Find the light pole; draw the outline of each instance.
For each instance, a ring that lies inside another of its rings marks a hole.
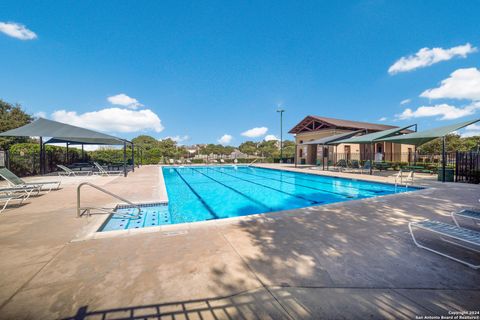
[[[280,113],[280,161],[278,162],[282,163],[283,161],[283,112],[285,112],[285,110],[283,109],[276,109],[278,110],[276,111]]]

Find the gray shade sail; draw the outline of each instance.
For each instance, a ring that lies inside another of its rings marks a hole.
[[[373,143],[379,141],[383,141],[384,138],[399,134],[400,132],[405,130],[415,125],[416,124],[412,124],[407,126],[390,129],[378,132],[376,132],[360,136],[353,137],[348,139],[337,141],[338,143],[353,144],[366,144]]]
[[[114,136],[75,126],[42,118],[41,118],[21,127],[0,133],[0,136],[27,136],[50,137],[56,138],[61,142],[77,142],[81,145],[83,140],[86,144],[123,144],[126,140]]]
[[[452,132],[463,128],[467,126],[475,123],[480,121],[480,119],[472,120],[450,125],[440,127],[424,131],[407,134],[398,136],[390,137],[381,140],[383,141],[397,143],[409,144],[418,146],[428,142],[437,138],[443,137],[448,134]]]
[[[351,137],[365,130],[356,130],[358,131],[349,132],[335,135],[326,137],[319,139],[302,143],[301,145],[316,145],[314,144],[321,145],[335,145],[339,144],[338,141],[344,139]]]
[[[44,144],[63,143],[67,143],[71,145],[83,145],[81,144],[88,145],[122,145],[124,144],[124,140],[120,139],[102,139],[96,138],[92,139],[84,138],[69,138],[55,137],[50,139]],[[127,141],[125,142],[129,143],[131,142]]]

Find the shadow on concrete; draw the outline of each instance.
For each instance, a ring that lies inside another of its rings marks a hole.
[[[282,309],[271,295],[267,292],[263,290],[255,290],[257,291],[243,293],[228,297],[222,297],[181,301],[174,302],[112,309],[95,311],[89,310],[88,306],[84,306],[78,309],[76,315],[63,319],[67,320],[102,319],[160,319],[204,319],[281,319],[286,317]]]

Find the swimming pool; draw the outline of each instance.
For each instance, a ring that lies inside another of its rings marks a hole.
[[[341,178],[247,166],[192,166],[188,167],[162,167],[169,200],[168,204],[146,205],[139,216],[134,215],[134,210],[130,207],[123,207],[118,209],[116,214],[111,216],[102,227],[100,231],[118,230],[219,219],[306,207],[373,197],[415,190],[416,188],[395,187],[394,185]]]

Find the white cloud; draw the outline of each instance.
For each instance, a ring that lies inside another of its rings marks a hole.
[[[243,136],[250,137],[250,138],[259,137],[264,135],[267,133],[268,129],[267,127],[257,127],[248,130],[240,134]]]
[[[47,116],[45,112],[41,111],[34,113],[34,118],[47,118]]]
[[[453,72],[450,77],[441,81],[441,85],[436,88],[426,90],[420,95],[423,97],[433,99],[459,99],[480,100],[480,70],[476,68],[465,68],[463,69],[459,69]]]
[[[440,116],[439,120],[450,120],[459,118],[474,114],[478,110],[480,110],[480,102],[475,102],[462,108],[453,106],[446,104],[442,104],[431,106],[422,106],[414,110],[409,108],[405,109],[402,113],[396,116],[397,118],[402,120],[414,118]]]
[[[411,99],[405,99],[401,101],[400,104],[401,105],[409,104],[411,101]]]
[[[404,57],[402,57],[393,64],[388,70],[389,74],[394,74],[402,72],[411,71],[419,68],[423,68],[442,61],[446,61],[458,56],[464,58],[469,54],[476,52],[477,48],[473,47],[469,42],[465,44],[447,49],[439,48],[421,48],[416,54]]]
[[[387,117],[382,117],[377,120],[379,121],[386,121],[387,119]]]
[[[232,136],[228,134],[224,134],[222,137],[217,140],[220,144],[225,145],[229,144],[233,139],[233,137]]]
[[[96,111],[83,113],[84,114],[78,114],[74,111],[59,110],[54,112],[51,119],[81,127],[87,128],[100,131],[115,132],[134,132],[148,130],[153,130],[160,133],[164,128],[159,117],[149,109],[136,111],[132,110],[117,108],[107,108]]]
[[[478,124],[473,124],[468,126],[463,129],[465,129],[461,136],[464,137],[480,136],[480,124],[476,123]]]
[[[191,138],[187,135],[181,136],[178,135],[174,136],[170,136],[163,138],[166,139],[170,139],[180,144],[190,139]]]
[[[143,106],[137,99],[130,97],[127,95],[123,93],[108,97],[107,99],[111,104],[124,106],[132,109],[136,109],[139,107]]]
[[[32,40],[37,38],[37,35],[32,31],[26,28],[24,25],[11,22],[0,22],[0,32],[1,32],[11,37],[22,40]]]
[[[278,138],[274,135],[269,134],[271,135],[266,135],[264,138],[265,141],[273,141],[271,140],[277,141],[280,139]]]

